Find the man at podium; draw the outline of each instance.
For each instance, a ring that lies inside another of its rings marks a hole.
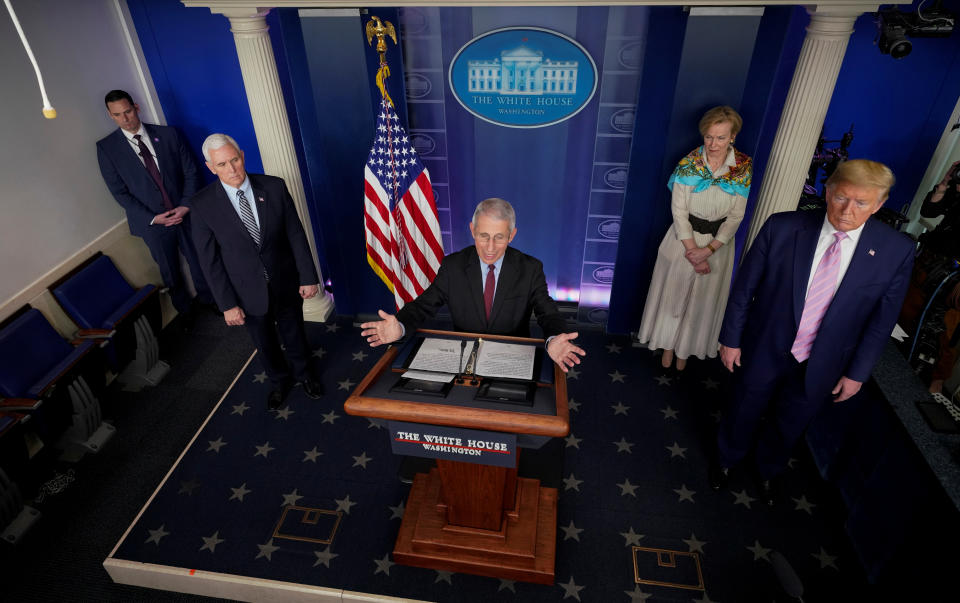
[[[565,320],[549,294],[541,261],[508,246],[517,234],[515,211],[509,202],[498,198],[489,198],[478,204],[469,227],[475,244],[444,257],[433,283],[419,296],[408,303],[393,316],[379,309],[382,320],[362,323],[362,334],[373,347],[391,343],[414,331],[426,320],[434,316],[441,306],[448,305],[455,331],[529,337],[529,316],[534,313],[547,341],[547,354],[565,372],[579,362],[586,352],[571,341],[579,334],[568,331]]]

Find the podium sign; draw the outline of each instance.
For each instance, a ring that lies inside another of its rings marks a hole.
[[[413,456],[458,461],[511,468],[516,467],[516,434],[474,430],[423,424],[389,421],[392,451],[398,455]]]

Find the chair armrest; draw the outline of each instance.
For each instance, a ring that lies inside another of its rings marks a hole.
[[[116,333],[116,329],[79,329],[75,335],[75,339],[97,339],[112,338]]]
[[[42,400],[30,398],[7,398],[0,400],[0,410],[9,411],[22,410],[26,411],[35,410],[42,404]]]

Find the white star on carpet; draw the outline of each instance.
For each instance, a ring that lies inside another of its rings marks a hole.
[[[688,547],[688,552],[698,552],[701,554],[705,554],[703,548],[707,543],[706,541],[702,541],[698,540],[694,533],[691,533],[690,539],[681,539]]]
[[[253,491],[246,488],[246,481],[237,488],[230,488],[232,494],[228,500],[232,500],[236,499],[243,503],[244,496]]]
[[[580,403],[575,401],[572,397],[568,401],[568,407],[570,411],[578,411],[580,408]]]
[[[768,555],[773,549],[763,547],[759,542],[760,541],[755,540],[754,546],[744,547],[752,552],[754,556],[753,559],[755,561],[762,559],[770,561]]]
[[[343,390],[349,391],[350,389],[355,383],[348,379],[338,382],[338,390],[342,389]]]
[[[795,464],[797,461],[797,459],[790,457],[788,460],[787,465],[788,463],[788,468],[793,469]]]
[[[352,360],[357,361],[362,361],[366,358],[368,354],[362,351],[358,351],[360,352],[353,353],[352,356]]]
[[[812,515],[812,509],[818,505],[808,502],[804,494],[799,498],[792,498],[796,505],[794,510],[799,511],[805,511],[808,515]]]
[[[500,579],[500,583],[498,587],[498,592],[502,590],[507,589],[516,594],[515,587],[515,580],[510,580]]]
[[[275,410],[276,419],[288,420],[290,416],[296,412],[292,410],[288,407],[290,406],[286,406],[281,409]]]
[[[810,555],[820,562],[820,569],[823,569],[827,567],[831,567],[836,570],[838,569],[835,563],[837,556],[830,555],[825,551],[823,547],[820,547],[820,551],[819,554],[812,554]]]
[[[315,445],[311,450],[307,451],[303,451],[305,456],[302,462],[306,462],[309,461],[315,463],[317,462],[317,457],[324,454],[318,450]]]
[[[713,417],[716,423],[720,423],[722,414],[720,410],[710,413],[710,416]]]
[[[618,382],[625,383],[624,379],[628,375],[619,373],[619,371],[615,369],[614,373],[608,373],[611,379],[611,383]]]
[[[578,379],[580,374],[580,371],[574,368],[570,368],[567,373],[567,379]]]
[[[621,489],[621,496],[629,495],[635,497],[636,497],[635,491],[640,485],[634,485],[630,483],[629,479],[624,479],[626,480],[622,483],[615,484]]]
[[[560,528],[564,533],[564,541],[571,539],[575,540],[578,542],[580,541],[579,534],[585,530],[577,528],[571,519],[569,526],[561,526]]]
[[[624,537],[625,541],[625,546],[640,546],[640,541],[645,535],[635,533],[631,525],[629,527],[627,532],[621,532],[620,535]]]
[[[734,505],[740,504],[744,506],[749,509],[751,508],[750,503],[756,500],[755,498],[751,497],[746,493],[745,488],[738,493],[731,492],[735,498]]]
[[[331,323],[326,325],[327,332],[331,332],[335,333],[339,330],[339,325],[336,323]]]
[[[712,378],[708,378],[702,381],[702,382],[706,390],[715,390],[719,388],[719,382],[712,379]]]
[[[217,440],[212,440],[208,441],[208,448],[205,450],[208,451],[213,450],[214,452],[219,453],[221,447],[227,444],[227,442],[223,441],[222,436],[219,436]]]
[[[615,354],[619,354],[621,351],[621,346],[620,346],[613,342],[605,346],[608,352],[608,353]]]
[[[573,489],[579,492],[579,485],[585,481],[576,479],[573,473],[571,472],[570,476],[562,480],[564,483],[564,491]]]
[[[438,583],[442,581],[448,584],[452,585],[451,578],[454,572],[439,570],[435,570],[437,573],[434,583]]]
[[[254,456],[262,456],[265,458],[267,458],[270,451],[275,450],[275,448],[270,445],[269,441],[259,446],[255,446],[257,451]]]
[[[617,446],[617,453],[624,452],[629,454],[633,454],[631,448],[635,444],[631,442],[627,442],[624,437],[621,437],[621,441],[611,443]]]
[[[371,417],[367,417],[368,423],[368,429],[373,428],[380,429],[383,427],[382,420]]]
[[[396,506],[387,506],[391,511],[391,515],[390,519],[402,519],[405,511],[405,501],[401,501],[400,505]]]
[[[266,372],[262,372],[254,375],[253,382],[256,383],[265,383],[267,379],[267,375]]]
[[[389,553],[386,553],[382,559],[374,559],[374,563],[375,563],[377,567],[374,573],[374,575],[382,572],[388,576],[390,573],[390,569],[395,563],[389,560]]]
[[[330,561],[339,555],[330,551],[329,544],[324,551],[313,551],[317,559],[313,565],[315,567],[321,564],[330,569]]]
[[[635,603],[645,601],[651,597],[653,593],[645,593],[640,589],[639,585],[635,585],[634,591],[622,591],[631,599],[631,603]]]
[[[165,524],[163,524],[155,530],[148,530],[150,535],[145,542],[145,544],[152,542],[159,546],[160,540],[164,537],[170,534],[170,532],[165,531]]]
[[[179,488],[178,494],[186,493],[188,496],[192,496],[193,490],[197,488],[200,484],[199,480],[194,479],[187,481],[181,481],[180,490]]]
[[[318,358],[323,358],[323,356],[327,353],[325,349],[323,348],[318,348],[312,352],[312,356]]]
[[[349,493],[345,498],[341,499],[334,499],[337,504],[337,511],[343,511],[349,515],[351,507],[359,504],[350,500]]]
[[[665,447],[671,454],[671,458],[678,457],[685,458],[685,453],[688,448],[678,446],[680,445],[675,441],[673,445]]]
[[[217,530],[212,536],[208,537],[201,537],[205,544],[198,551],[208,550],[213,554],[217,545],[225,541],[224,539],[219,538],[219,533]]]
[[[674,410],[669,404],[666,408],[660,409],[660,411],[664,416],[664,420],[673,419],[677,419],[678,415],[678,411]]]
[[[614,416],[621,414],[625,416],[627,415],[630,408],[629,406],[625,406],[622,402],[619,402],[615,405],[611,405],[611,407],[614,411]]]
[[[689,502],[694,503],[693,496],[697,491],[689,490],[683,483],[680,489],[674,489],[673,491],[679,495],[678,502],[682,502],[687,499]]]
[[[241,416],[245,413],[244,412],[250,408],[245,402],[241,402],[241,404],[232,406],[233,410],[230,414],[237,414]]]
[[[296,506],[299,499],[303,498],[303,496],[298,494],[298,489],[295,488],[292,492],[288,493],[282,495],[283,499],[281,506]]]
[[[665,385],[669,386],[671,383],[671,378],[665,375],[662,375],[655,378],[656,382],[657,380],[658,385]]]
[[[361,455],[352,457],[355,461],[352,467],[360,466],[364,469],[366,469],[367,463],[374,459],[371,457],[367,457],[364,450]]]
[[[322,424],[328,423],[333,424],[336,419],[341,417],[337,415],[333,409],[328,413],[320,415],[324,418],[323,419]]]
[[[563,599],[571,598],[571,597],[579,601],[581,600],[579,594],[579,592],[585,588],[584,586],[579,586],[575,584],[572,574],[567,584],[559,583],[557,585],[564,589],[564,595]]]
[[[273,537],[266,543],[257,545],[259,551],[255,559],[259,559],[261,557],[265,557],[268,561],[272,561],[272,553],[279,549],[280,547],[273,545]]]
[[[579,450],[579,443],[584,440],[580,438],[576,438],[574,434],[570,433],[565,439],[566,444],[565,447],[575,447]]]

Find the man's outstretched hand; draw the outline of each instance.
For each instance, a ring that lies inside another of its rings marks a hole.
[[[564,333],[556,336],[551,339],[547,347],[547,352],[550,357],[564,372],[568,372],[568,368],[581,363],[580,356],[585,356],[585,351],[572,343],[571,341],[577,337],[579,333]]]
[[[375,347],[391,343],[399,339],[403,336],[403,330],[401,324],[394,315],[388,314],[382,310],[378,310],[378,314],[384,320],[362,323],[361,327],[363,330],[361,334],[369,342],[371,347]]]

